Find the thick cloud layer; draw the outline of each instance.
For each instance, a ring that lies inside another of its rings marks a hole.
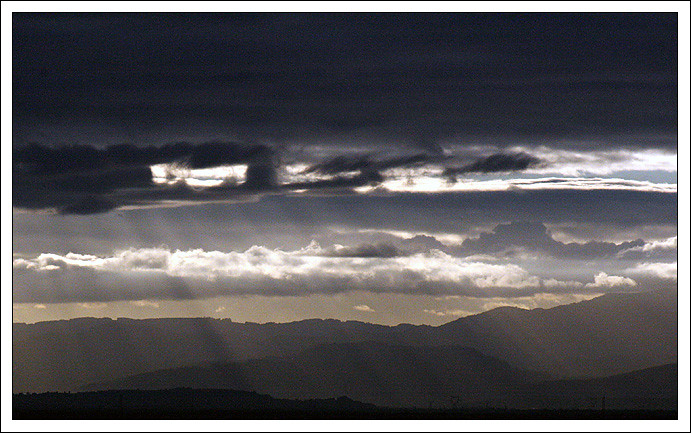
[[[655,145],[676,148],[677,14],[610,13],[606,14],[87,14],[13,14],[13,20],[13,136],[16,141],[45,140],[104,144],[135,141],[161,143],[179,140],[240,139],[244,137],[288,143],[324,143],[348,147],[365,142],[396,143],[400,146],[438,152],[441,142],[452,137],[483,139],[490,142],[575,137],[577,146],[594,137],[604,137],[592,147],[613,147],[612,140],[635,133],[634,144],[655,141]]]
[[[35,144],[13,148],[13,206],[31,209],[56,208],[66,213],[98,213],[139,200],[153,201],[183,199],[211,200],[215,197],[231,198],[234,193],[244,193],[274,187],[274,151],[268,146],[218,142],[197,144],[178,143],[161,146],[137,147],[133,145],[115,145],[100,149],[85,145],[52,147]],[[207,191],[212,198],[197,195],[181,185],[176,188],[157,188],[152,181],[151,165],[172,163],[191,168],[204,168],[222,165],[243,164],[248,165],[246,179],[241,189],[225,186]]]
[[[114,145],[99,149],[91,146],[63,146],[53,147],[34,144],[15,148],[13,152],[13,205],[18,208],[33,209],[56,209],[64,213],[86,214],[104,212],[120,207],[152,207],[226,201],[230,202],[245,201],[266,193],[345,194],[439,193],[453,191],[479,191],[569,189],[596,190],[613,189],[676,193],[676,184],[614,178],[550,177],[477,180],[457,178],[462,174],[524,171],[539,166],[541,171],[551,164],[558,170],[574,158],[585,158],[582,154],[573,156],[563,150],[551,154],[544,148],[539,149],[543,158],[552,159],[550,163],[524,152],[486,154],[487,148],[450,150],[445,155],[403,154],[387,157],[367,155],[319,155],[317,149],[296,162],[295,150],[283,148],[279,151],[268,145],[212,142],[198,144],[178,143],[161,146]],[[606,163],[612,155],[597,155],[589,159],[590,165]],[[659,167],[670,171],[668,156],[660,154]],[[290,153],[291,163],[282,162],[281,153]],[[460,161],[465,161],[461,168],[454,166]],[[196,178],[195,173],[203,173],[204,178]],[[320,163],[307,164],[321,157]]]
[[[253,200],[267,191],[301,191],[314,194],[439,192],[461,190],[542,189],[622,189],[676,193],[676,181],[645,178],[588,179],[583,176],[627,170],[676,172],[676,14],[46,14],[14,13],[13,20],[13,206],[26,209],[55,209],[63,213],[90,214],[114,209]],[[173,163],[191,169],[245,165],[243,184],[222,180],[213,186],[152,184],[149,166]],[[513,173],[542,174],[544,178],[466,181],[461,176]]]
[[[140,147],[126,144],[114,145],[103,148],[97,148],[86,145],[79,145],[51,147],[37,144],[31,144],[13,148],[13,162],[18,168],[33,174],[60,174],[81,173],[115,167],[150,166],[156,164],[176,162],[192,168],[202,168],[243,163],[264,163],[274,155],[272,149],[266,146],[227,142],[211,142],[196,144],[180,142],[166,145]]]
[[[257,200],[231,204],[207,204],[203,206],[137,209],[92,215],[57,215],[13,211],[13,252],[34,256],[43,252],[97,254],[110,254],[115,250],[168,244],[172,249],[245,250],[254,245],[263,245],[270,248],[299,249],[315,238],[325,246],[334,243],[349,245],[360,243],[392,243],[421,234],[437,236],[417,237],[418,245],[394,244],[403,251],[423,252],[432,248],[443,249],[439,241],[451,245],[493,230],[497,225],[516,220],[542,221],[553,230],[555,238],[567,243],[575,241],[583,243],[598,239],[621,243],[637,239],[662,240],[676,235],[677,215],[677,198],[676,194],[621,191],[526,190],[519,193],[510,191],[391,195],[267,195]],[[397,234],[376,237],[365,232]]]

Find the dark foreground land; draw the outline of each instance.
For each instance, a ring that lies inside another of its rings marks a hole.
[[[14,394],[13,399],[13,419],[66,420],[89,419],[418,419],[422,420],[439,419],[493,419],[497,420],[516,419],[647,419],[670,420],[679,418],[676,410],[573,409],[521,409],[486,407],[464,408],[388,408],[360,402],[344,397],[331,399],[301,400],[275,399],[269,396],[252,392],[225,390],[174,389],[172,390],[144,391],[138,390],[69,393]]]
[[[192,419],[197,420],[220,420],[224,419],[255,420],[290,419],[297,420],[318,420],[333,419],[354,420],[399,419],[422,420],[592,420],[674,420],[678,419],[677,411],[651,410],[590,410],[586,409],[552,410],[546,409],[540,410],[468,409],[381,409],[348,411],[328,410],[315,411],[303,410],[290,411],[286,410],[152,410],[17,410],[13,411],[13,420],[133,420],[141,419],[180,420]]]

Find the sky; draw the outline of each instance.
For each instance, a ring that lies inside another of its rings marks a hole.
[[[423,14],[40,14],[12,14],[12,269],[13,321],[30,322],[78,317],[159,317],[204,316],[256,322],[283,322],[318,317],[388,324],[409,323],[436,325],[501,306],[544,308],[589,299],[605,293],[677,289],[678,58],[676,13],[544,14],[427,13]]]

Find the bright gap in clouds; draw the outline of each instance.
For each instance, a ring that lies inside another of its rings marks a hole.
[[[515,153],[526,153],[538,158],[541,162],[524,170],[524,173],[533,174],[571,176],[576,177],[612,175],[624,171],[638,171],[642,172],[659,171],[672,173],[677,171],[677,153],[659,149],[639,149],[635,150],[627,149],[597,151],[593,150],[587,151],[579,151],[567,149],[558,149],[545,146],[529,147],[515,146],[505,149],[506,152]]]
[[[502,150],[492,146],[474,146],[470,155],[467,149],[450,146],[446,151],[449,160],[443,164],[430,162],[384,169],[380,172],[384,179],[381,183],[356,187],[358,193],[367,193],[376,190],[401,193],[408,192],[499,191],[515,189],[567,189],[588,190],[593,189],[628,190],[676,193],[677,187],[676,182],[656,182],[653,175],[647,177],[645,173],[670,173],[670,181],[677,168],[677,153],[655,149],[630,150],[590,151],[585,152],[550,148],[543,146],[531,148],[516,146]],[[193,187],[212,187],[224,184],[242,184],[246,179],[248,168],[246,164],[226,165],[209,168],[193,169],[177,163],[151,165],[153,182],[160,185],[171,184],[182,181]],[[519,171],[490,173],[467,173],[452,180],[444,174],[446,168],[474,158],[490,155],[497,152],[520,153],[529,154],[540,160],[538,164]],[[279,185],[301,184],[301,191],[307,183],[338,179],[351,179],[361,175],[359,171],[349,171],[333,174],[310,170],[311,165],[305,162],[294,162],[278,167]]]
[[[502,191],[518,189],[559,189],[592,190],[597,189],[676,193],[677,153],[658,149],[590,151],[580,151],[550,148],[545,146],[530,148],[517,146],[501,149],[494,146],[475,146],[467,148],[452,145],[445,148],[445,155],[449,158],[443,163],[422,163],[385,169],[380,172],[384,179],[381,183],[354,187],[355,192],[364,193],[378,191],[399,193],[414,192],[426,193],[464,191]],[[474,159],[500,153],[517,154],[528,154],[537,158],[540,162],[523,170],[491,173],[471,172],[460,175],[454,180],[445,175],[445,170],[455,165],[463,166]],[[284,183],[299,182],[311,182],[333,179],[337,176],[310,171],[307,164],[300,163],[285,166]],[[356,171],[338,173],[340,177],[351,178],[360,174]]]
[[[191,169],[181,164],[157,164],[150,167],[152,174],[152,179],[155,184],[172,184],[183,181],[188,185],[192,187],[209,187],[218,186],[224,183],[241,184],[246,180],[247,169],[247,165],[243,164],[231,165],[225,165],[216,167]]]
[[[380,185],[374,186],[370,185],[353,188],[360,193],[368,193],[376,191],[423,193],[450,192],[493,191],[528,190],[622,190],[648,192],[654,192],[677,193],[677,185],[669,183],[656,183],[648,181],[630,180],[613,178],[609,179],[598,178],[566,177],[554,178],[556,177],[530,179],[520,178],[485,180],[461,179],[453,183],[442,177],[421,176],[417,177],[407,176],[384,180]]]

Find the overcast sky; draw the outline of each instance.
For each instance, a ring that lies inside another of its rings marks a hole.
[[[548,307],[612,292],[676,289],[677,273],[677,15],[670,14],[12,14],[13,317],[16,322],[87,316],[134,317],[209,316],[261,322],[326,317],[392,324],[404,322],[438,324],[498,306]]]

